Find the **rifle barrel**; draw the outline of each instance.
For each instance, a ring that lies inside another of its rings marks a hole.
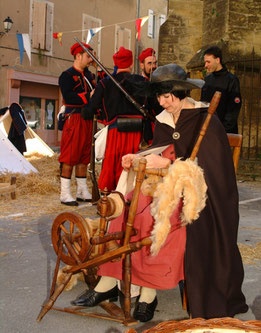
[[[125,95],[130,102],[142,113],[145,118],[149,118],[150,120],[155,121],[155,118],[142,106],[131,96],[129,94],[119,83],[110,73],[101,63],[91,52],[91,51],[86,48],[80,40],[76,37],[73,38],[81,45],[81,46],[94,61],[109,77],[114,83]]]

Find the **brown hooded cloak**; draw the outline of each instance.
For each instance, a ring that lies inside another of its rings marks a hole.
[[[201,143],[198,154],[198,164],[204,171],[205,180],[208,187],[206,205],[199,217],[193,224],[187,226],[187,238],[185,256],[185,277],[187,288],[189,307],[192,317],[212,318],[219,317],[233,316],[237,313],[243,313],[247,311],[248,307],[245,302],[245,298],[241,290],[244,274],[242,262],[237,243],[237,237],[239,220],[238,201],[238,193],[231,151],[225,130],[215,114],[211,119],[207,132]],[[189,158],[207,113],[207,108],[196,108],[194,109],[183,109],[177,122],[175,128],[157,121],[155,127],[154,139],[151,147],[164,146],[173,143],[175,148],[176,157]]]

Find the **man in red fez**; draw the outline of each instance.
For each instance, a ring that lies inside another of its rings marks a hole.
[[[91,116],[99,110],[99,120],[108,128],[107,141],[101,144],[106,145],[105,154],[103,160],[103,164],[98,183],[99,188],[103,190],[105,187],[110,191],[115,189],[122,170],[121,161],[122,156],[131,152],[137,152],[142,138],[142,124],[144,117],[126,97],[110,78],[105,78],[99,82],[91,99],[91,102],[86,109],[85,117]],[[133,58],[132,51],[120,46],[120,50],[113,55],[113,59],[115,67],[115,72],[114,77],[122,86],[126,80],[132,79],[143,81],[144,79],[139,75],[131,74],[133,66]],[[142,106],[144,103],[144,98],[139,102]]]
[[[157,62],[155,54],[156,54],[155,50],[151,48],[146,48],[148,49],[143,50],[139,56],[140,66],[142,72],[142,76],[143,76],[148,80],[150,80],[151,73],[157,68]]]
[[[88,190],[86,180],[87,170],[87,166],[90,161],[91,144],[92,136],[92,118],[85,119],[81,118],[81,113],[89,102],[95,86],[94,75],[90,72],[88,68],[93,61],[91,57],[87,54],[79,43],[75,43],[71,48],[71,53],[74,58],[73,66],[62,73],[59,78],[59,85],[63,98],[63,105],[64,113],[60,113],[60,117],[65,117],[61,141],[59,162],[60,162],[61,189],[60,200],[62,204],[73,206],[77,206],[79,201],[91,201],[91,195]],[[70,190],[71,177],[74,166],[77,185],[76,201],[72,196]],[[83,43],[85,47],[92,51],[92,48],[87,44]]]
[[[141,73],[145,80],[149,81],[152,73],[157,67],[156,53],[154,49],[150,48],[145,48],[147,49],[143,50],[139,56],[140,65]],[[160,113],[161,113],[163,109],[162,108],[159,104],[155,96],[151,97],[148,97],[146,101],[146,105],[145,105],[148,111],[155,117]],[[145,127],[148,133],[148,137],[150,137],[150,140],[148,140],[149,145],[152,141],[153,134],[154,130],[154,122],[147,120],[145,123]]]

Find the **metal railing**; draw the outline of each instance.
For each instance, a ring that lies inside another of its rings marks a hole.
[[[241,159],[254,160],[261,160],[261,58],[256,56],[253,50],[249,59],[240,59],[231,61],[226,63],[227,68],[239,78],[240,82],[242,101],[242,105],[238,121],[239,133],[243,134],[243,140],[241,154]]]

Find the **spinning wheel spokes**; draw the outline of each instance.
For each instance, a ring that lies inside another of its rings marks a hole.
[[[84,262],[88,256],[90,244],[89,240],[91,236],[91,228],[83,217],[77,213],[69,212],[65,212],[58,215],[54,221],[52,228],[52,241],[55,252],[58,254],[59,244],[63,237],[64,237],[69,241],[71,246],[79,258],[80,262]],[[69,265],[76,265],[77,263],[67,246],[64,243],[61,256],[61,260],[65,263]]]

